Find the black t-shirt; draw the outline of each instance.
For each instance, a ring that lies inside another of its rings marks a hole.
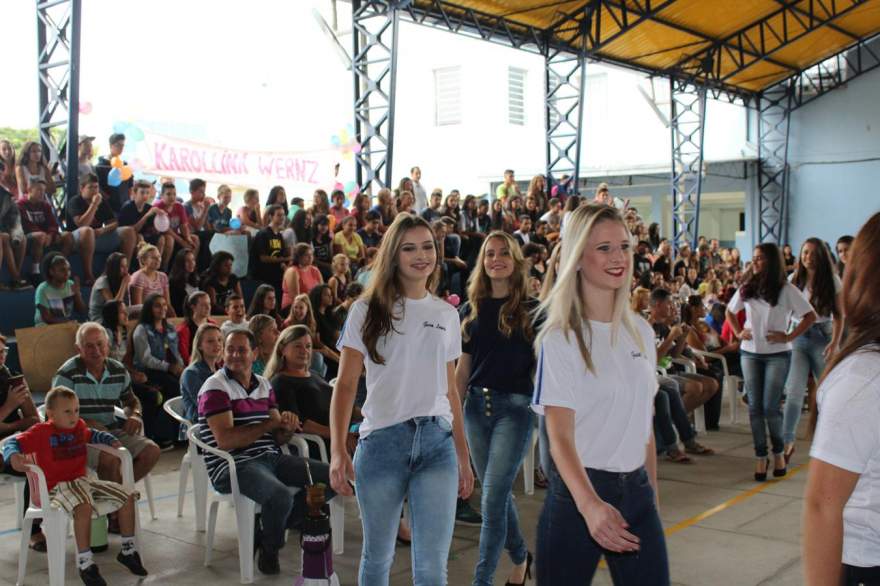
[[[332,238],[328,235],[320,237],[316,234],[312,242],[315,260],[328,263],[332,262],[333,253],[332,244]]]
[[[533,391],[533,376],[535,365],[535,357],[531,341],[526,339],[522,332],[516,332],[508,339],[498,330],[498,321],[500,310],[506,299],[489,299],[481,302],[478,319],[468,326],[469,340],[462,343],[462,351],[471,355],[471,369],[468,385],[488,388],[497,391],[531,395]],[[470,312],[470,303],[465,303],[460,310],[460,315],[463,320]],[[533,299],[525,301],[527,311],[532,311],[538,302]]]
[[[335,346],[339,332],[339,324],[336,319],[335,315],[332,310],[323,314],[315,310],[315,316],[317,331],[322,344],[326,345],[331,348]]]
[[[252,244],[251,264],[254,278],[260,281],[280,287],[283,274],[283,269],[281,263],[265,263],[260,260],[261,256],[279,257],[284,255],[284,242],[280,233],[276,234],[271,228],[267,227],[259,231]]]
[[[97,229],[105,225],[116,221],[116,217],[112,209],[106,200],[102,200],[94,214],[90,227]],[[69,200],[67,209],[69,226],[75,230],[76,226],[74,218],[83,214],[89,209],[89,203],[80,195],[76,195]]]
[[[124,204],[130,200],[130,191],[134,185],[134,181],[133,177],[121,182],[118,186],[110,186],[108,182],[108,176],[112,168],[110,160],[105,157],[99,157],[95,168],[95,172],[98,178],[100,191],[114,212],[118,212]]]
[[[636,274],[640,275],[651,270],[652,266],[650,260],[646,256],[636,253],[634,256],[634,267]]]
[[[152,206],[146,202],[141,211],[138,211],[135,201],[131,200],[123,204],[118,216],[119,226],[133,226],[139,222],[150,210]],[[145,236],[150,236],[158,233],[154,227],[154,218],[150,218],[144,225],[139,233]]]
[[[670,273],[671,267],[669,259],[665,256],[660,256],[654,263],[652,271],[662,273],[667,280],[670,280]]]
[[[312,421],[321,425],[329,426],[329,418],[332,393],[332,387],[316,375],[310,373],[309,377],[297,377],[281,374],[275,376],[270,380],[280,411],[290,411],[296,414],[302,422]]]
[[[225,308],[228,297],[236,292],[236,287],[238,283],[238,278],[235,274],[230,274],[225,285],[221,284],[216,277],[204,281],[201,288],[204,290],[208,287],[212,288],[215,293],[215,303],[212,307],[212,311],[214,315],[221,315],[225,314]]]
[[[373,235],[369,234],[362,228],[357,231],[357,232],[363,242],[365,248],[378,248],[381,242],[382,235],[377,231],[373,232]]]

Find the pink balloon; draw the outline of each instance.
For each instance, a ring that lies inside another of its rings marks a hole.
[[[458,307],[461,301],[459,296],[456,294],[451,294],[446,297],[446,301],[455,307]]]
[[[79,103],[79,114],[87,115],[91,113],[93,107],[91,103],[87,101]]]

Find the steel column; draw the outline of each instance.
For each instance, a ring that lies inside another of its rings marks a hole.
[[[558,182],[562,175],[569,175],[572,179],[572,194],[578,193],[581,136],[583,116],[583,99],[585,84],[585,59],[583,54],[578,55],[549,48],[545,56],[545,135],[548,193],[550,187]]]
[[[357,184],[361,191],[370,193],[374,182],[380,187],[390,187],[393,183],[392,174],[399,11],[397,0],[353,0],[353,53],[352,66],[354,86],[354,110],[355,132],[361,151],[355,154]]]
[[[782,244],[787,236],[787,227],[788,165],[787,161],[790,123],[794,84],[789,81],[765,90],[757,101],[758,117],[758,166],[759,218],[758,242],[771,242]]]
[[[703,172],[703,153],[707,88],[672,79],[670,79],[670,95],[671,107],[670,126],[672,146],[672,180],[674,245],[676,250],[683,244],[687,243],[695,250],[698,237],[700,202]]]
[[[36,3],[37,27],[39,118],[38,124],[39,138],[44,154],[48,159],[51,167],[58,162],[65,177],[64,191],[51,194],[57,210],[62,210],[69,196],[78,193],[78,148],[79,74],[81,12],[81,0],[53,0]],[[52,133],[57,129],[63,129],[65,135],[57,137]]]

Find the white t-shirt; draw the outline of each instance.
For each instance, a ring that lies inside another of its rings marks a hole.
[[[880,348],[875,346],[852,354],[839,363],[822,383],[817,394],[819,414],[818,423],[810,454],[814,458],[860,475],[859,479],[844,509],[843,563],[860,567],[880,567],[880,425]]]
[[[543,415],[545,406],[565,407],[575,411],[575,445],[583,467],[616,472],[630,472],[645,464],[646,446],[653,431],[652,424],[654,396],[658,388],[653,328],[643,318],[633,316],[637,332],[641,337],[641,347],[621,325],[616,345],[611,347],[611,324],[591,321],[592,341],[584,331],[596,373],[587,370],[573,335],[567,338],[560,329],[548,331],[542,342],[533,400],[533,410]]]
[[[728,305],[728,310],[735,314],[745,308],[746,314],[745,328],[751,329],[752,335],[752,340],[742,340],[740,349],[757,354],[770,354],[788,351],[792,349],[791,343],[770,343],[766,337],[769,331],[787,332],[790,317],[800,318],[813,310],[808,300],[801,291],[787,281],[781,290],[777,305],[773,306],[762,299],[754,298],[744,300],[741,295],[741,289],[738,289]]]
[[[842,283],[839,277],[835,274],[832,274],[833,278],[835,290],[835,295],[838,295],[842,289]],[[833,318],[833,315],[818,315],[817,311],[817,318],[815,323],[822,323],[831,322]],[[806,285],[802,291],[804,296],[808,301],[811,299],[812,295],[809,285]],[[789,282],[794,283],[796,273],[792,273],[789,277]],[[798,323],[800,319],[797,319],[793,322]]]
[[[362,410],[364,418],[359,430],[362,438],[374,430],[394,425],[418,416],[442,416],[452,423],[452,415],[448,398],[447,363],[458,358],[461,353],[461,340],[458,314],[453,306],[431,294],[419,300],[405,299],[398,303],[395,314],[403,318],[393,322],[394,331],[378,341],[377,350],[386,362],[383,366],[372,361],[363,341],[362,334],[368,303],[361,299],[352,304],[337,345],[340,352],[345,346],[363,354],[366,371],[367,398]]]

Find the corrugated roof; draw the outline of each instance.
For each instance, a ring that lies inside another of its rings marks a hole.
[[[578,50],[586,44],[589,58],[609,61],[655,73],[689,79],[736,93],[756,93],[844,50],[858,41],[880,33],[880,0],[495,0],[412,0],[411,5],[416,10],[443,18],[453,16],[466,27],[495,27],[512,31],[521,38],[539,38],[555,47]]]

